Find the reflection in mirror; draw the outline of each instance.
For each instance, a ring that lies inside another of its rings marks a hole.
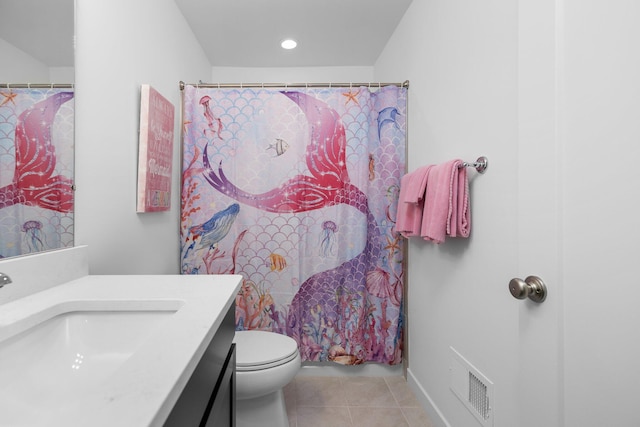
[[[0,258],[73,246],[73,198],[74,136],[73,68],[74,0],[0,0],[0,114]]]
[[[14,256],[73,246],[73,101],[73,92],[69,89],[56,89],[14,88],[10,86],[0,91],[0,120],[0,257]]]

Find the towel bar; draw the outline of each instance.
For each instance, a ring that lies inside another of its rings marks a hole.
[[[488,167],[488,159],[484,156],[480,156],[476,161],[472,163],[468,162],[464,162],[459,166],[462,167],[474,167],[478,173],[484,173]]]

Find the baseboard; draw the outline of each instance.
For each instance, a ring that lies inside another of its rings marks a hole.
[[[429,396],[428,394],[413,374],[410,368],[407,371],[407,382],[410,388],[427,413],[434,426],[435,427],[451,427],[441,412]]]

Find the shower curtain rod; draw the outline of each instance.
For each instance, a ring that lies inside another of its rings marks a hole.
[[[72,88],[75,86],[72,84],[66,84],[44,83],[0,83],[0,88],[8,89],[17,88],[42,89],[41,88],[49,89],[60,88]]]
[[[330,88],[335,87],[350,87],[348,88],[363,86],[380,88],[386,86],[393,86],[409,88],[409,81],[407,80],[401,83],[374,83],[370,82],[364,83],[201,83],[203,82],[188,84],[200,88],[311,88],[326,87]],[[180,81],[180,90],[184,90],[186,83]]]

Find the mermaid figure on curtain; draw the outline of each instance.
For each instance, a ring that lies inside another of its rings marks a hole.
[[[337,112],[321,101],[309,95],[297,92],[281,92],[298,105],[305,115],[311,129],[310,142],[307,146],[305,158],[309,175],[299,174],[269,191],[259,194],[247,193],[236,186],[226,177],[220,162],[217,172],[213,170],[205,148],[203,155],[204,176],[212,187],[239,202],[268,212],[287,213],[299,213],[342,204],[348,205],[358,210],[367,219],[367,236],[364,248],[358,255],[332,269],[316,273],[305,280],[300,286],[291,303],[287,317],[287,333],[299,343],[303,360],[331,360],[345,364],[355,364],[372,361],[394,364],[400,362],[400,345],[388,346],[387,339],[391,332],[397,345],[401,338],[401,328],[398,321],[393,329],[392,322],[385,317],[388,301],[399,306],[401,298],[384,298],[391,294],[398,295],[401,279],[391,284],[387,273],[379,267],[380,255],[383,250],[382,237],[377,223],[369,208],[367,196],[350,181],[346,165],[346,139],[345,130]],[[375,316],[376,307],[371,297],[381,297],[380,312]]]

